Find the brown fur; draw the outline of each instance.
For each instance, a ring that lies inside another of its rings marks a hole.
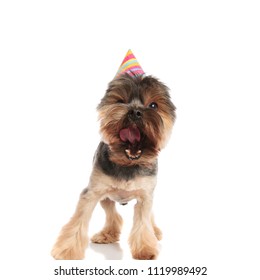
[[[156,79],[152,77],[136,76],[132,77],[126,74],[115,79],[110,83],[107,91],[98,108],[102,141],[99,146],[94,160],[94,164],[88,187],[81,193],[76,212],[68,223],[63,227],[52,252],[52,256],[56,259],[83,259],[85,250],[88,244],[87,232],[90,219],[96,204],[100,201],[106,215],[106,221],[103,229],[92,237],[91,241],[97,243],[112,243],[119,240],[123,221],[115,206],[115,201],[124,204],[133,199],[137,200],[134,211],[134,221],[129,240],[132,256],[136,259],[156,259],[159,251],[157,245],[162,236],[160,229],[155,224],[152,212],[152,204],[153,192],[156,184],[157,162],[158,153],[165,145],[169,137],[175,118],[175,108],[170,99],[167,87]],[[133,125],[140,131],[141,140],[133,143],[122,141],[119,134],[120,130]],[[140,150],[141,155],[133,159],[128,157],[125,149],[131,149],[131,153],[136,153]],[[132,114],[138,110],[138,115]]]

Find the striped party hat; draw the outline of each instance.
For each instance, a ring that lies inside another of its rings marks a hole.
[[[124,73],[127,73],[132,76],[139,75],[143,75],[144,73],[143,69],[141,67],[138,62],[136,58],[130,49],[129,49],[124,59],[117,72],[116,77]]]

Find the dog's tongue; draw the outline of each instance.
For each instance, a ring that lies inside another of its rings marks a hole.
[[[132,144],[136,143],[134,142],[139,142],[141,137],[139,129],[136,127],[127,127],[129,128],[125,128],[121,130],[120,130],[119,134],[120,138],[123,142],[127,142],[128,141]]]

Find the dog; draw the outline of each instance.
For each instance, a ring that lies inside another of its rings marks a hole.
[[[152,212],[153,192],[156,185],[157,167],[157,161],[160,150],[164,148],[170,136],[176,115],[176,109],[170,98],[168,87],[156,78],[152,76],[139,75],[124,73],[111,81],[105,94],[97,108],[99,116],[101,139],[94,157],[93,168],[87,188],[82,191],[75,213],[71,219],[63,228],[52,250],[52,255],[55,259],[64,260],[83,259],[88,243],[88,238],[87,234],[89,222],[93,211],[99,201],[106,214],[106,221],[103,229],[92,237],[91,241],[95,243],[112,243],[119,240],[122,224],[122,219],[115,206],[115,201],[125,206],[131,199],[136,199],[134,210],[134,221],[129,240],[132,258],[142,260],[150,260],[158,258],[158,242],[162,237],[161,230],[156,226]]]

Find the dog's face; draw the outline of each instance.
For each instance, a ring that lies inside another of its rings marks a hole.
[[[130,165],[139,164],[148,165],[153,163],[159,152],[165,145],[170,135],[175,118],[175,107],[171,101],[169,96],[168,89],[165,85],[156,79],[150,76],[131,76],[126,73],[111,81],[104,97],[98,107],[99,116],[101,128],[100,129],[103,140],[109,147],[111,152],[110,159],[116,163],[122,165]]]

